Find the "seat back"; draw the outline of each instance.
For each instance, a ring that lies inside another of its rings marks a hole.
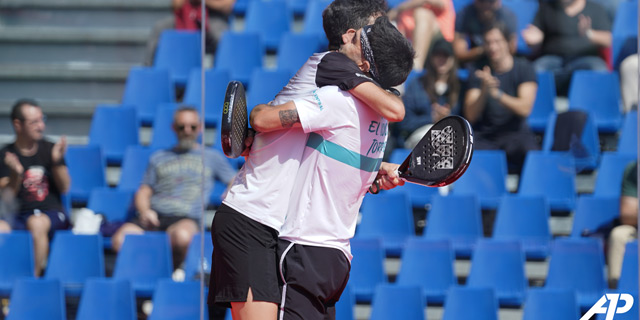
[[[205,112],[204,118],[206,127],[219,127],[221,119],[222,109],[224,102],[227,86],[231,79],[230,70],[209,69],[205,71],[205,90],[206,94],[205,101]],[[188,81],[183,102],[184,104],[194,106],[199,109],[201,105],[202,83],[202,75],[199,69],[194,69],[191,73]]]
[[[625,116],[623,124],[621,130],[616,153],[621,154],[628,154],[637,157],[638,151],[638,140],[637,136],[638,124],[638,115],[636,110],[628,112]]]
[[[14,230],[10,233],[0,233],[0,257],[12,257],[10,258],[0,259],[0,296],[8,296],[12,289],[16,280],[23,277],[34,277],[34,261],[33,242],[31,234],[27,231],[18,230]]]
[[[247,95],[247,104],[248,108],[247,112],[250,113],[254,106],[267,103],[273,100],[278,93],[286,86],[290,78],[290,72],[283,70],[269,70],[262,68],[264,69],[255,69],[252,74],[251,79],[252,86]]]
[[[501,197],[507,193],[506,184],[508,170],[506,156],[505,152],[501,150],[474,150],[473,158],[465,174],[460,177],[453,186],[453,194],[458,195],[476,195],[478,198],[483,209],[497,209]]]
[[[99,104],[95,109],[92,119],[89,134],[89,144],[101,146],[108,164],[120,165],[122,161],[126,147],[139,144],[139,138],[138,133],[140,124],[135,110],[132,106]]]
[[[230,79],[240,81],[244,84],[245,89],[249,89],[249,81],[252,73],[255,68],[262,68],[263,64],[263,56],[265,52],[264,45],[258,33],[252,32],[246,32],[240,33],[228,31],[223,34],[218,44],[215,61],[215,69],[226,70],[230,73]]]
[[[621,102],[621,96],[618,72],[607,72],[588,70],[578,70],[573,73],[571,80],[568,97],[570,110],[586,110],[593,116],[599,132],[617,132],[622,123]],[[593,88],[598,88],[598,90],[593,90]]]
[[[626,56],[637,52],[638,22],[638,1],[621,1],[618,5],[612,28],[612,49],[614,68],[618,69],[621,62]]]
[[[634,240],[626,244],[625,249],[622,266],[621,273],[618,283],[618,291],[622,292],[638,294],[638,285],[639,281],[638,274],[638,241]]]
[[[135,192],[139,187],[147,167],[150,157],[153,152],[152,148],[141,146],[131,146],[126,149],[121,168],[121,174],[118,186],[118,190]]]
[[[552,151],[565,152],[574,157],[577,172],[581,171],[585,169],[591,170],[597,168],[600,158],[600,144],[598,132],[594,122],[593,116],[587,111],[579,110],[572,110],[558,114],[551,114],[548,121],[542,148],[545,151]]]
[[[282,36],[278,51],[277,60],[277,69],[286,71],[291,75],[301,68],[313,53],[320,52],[320,43],[318,35],[294,33],[288,32]]]
[[[211,273],[213,246],[211,239],[211,233],[206,231],[204,239],[204,256],[202,261],[200,256],[201,250],[201,246],[202,234],[200,233],[194,235],[188,248],[188,249],[184,264],[185,278],[188,280],[196,279],[199,275],[200,271],[204,270],[204,274]]]
[[[175,90],[171,80],[169,71],[167,69],[136,67],[132,67],[129,72],[126,82],[122,98],[122,104],[133,106],[136,110],[137,115],[143,125],[151,125],[153,120],[157,106],[163,103],[175,102]]]
[[[66,320],[66,310],[64,294],[61,284],[58,280],[48,279],[38,279],[22,278],[16,281],[15,286],[12,292],[9,305],[10,311],[6,320],[39,320],[43,319],[52,320]]]
[[[553,152],[529,151],[526,157],[522,174],[520,178],[519,195],[542,196],[546,198],[551,210],[571,210],[575,208],[576,189],[575,184],[575,161],[573,157],[565,153],[559,152]]]
[[[538,87],[533,108],[527,119],[529,125],[532,130],[539,133],[545,132],[549,116],[555,112],[555,100],[557,95],[553,73],[549,72],[538,72],[537,75]]]
[[[372,304],[371,316],[370,320],[402,319],[413,320],[425,320],[425,314],[426,300],[420,287],[416,286],[395,285],[387,284],[379,284],[376,288]]]
[[[192,319],[199,319],[201,310],[200,299],[200,283],[195,281],[175,282],[169,279],[165,279],[158,282],[158,286],[153,296],[153,310],[148,320],[169,320]],[[204,317],[208,319],[207,308],[204,308]]]
[[[89,145],[85,146],[69,146],[65,155],[65,159],[71,180],[71,185],[69,193],[72,202],[87,203],[91,190],[95,188],[102,188],[107,186],[106,181],[106,162],[101,147],[96,145]]]
[[[350,286],[348,284],[342,294],[339,301],[337,302],[335,307],[336,311],[336,319],[347,320],[355,320],[354,312],[355,306],[355,296]]]
[[[574,214],[571,237],[579,237],[592,235],[602,228],[607,229],[614,219],[619,218],[619,197],[581,196],[578,199]]]
[[[538,1],[504,1],[503,6],[514,13],[516,17],[517,23],[517,34],[520,35],[522,31],[526,29],[528,25],[532,23],[535,16],[538,11]],[[529,47],[524,40],[522,36],[518,36],[517,53],[521,55],[528,55],[531,51]]]
[[[498,302],[492,289],[486,288],[452,287],[449,291],[444,306],[443,320],[465,320],[469,319],[480,320],[498,320]]]
[[[199,31],[175,30],[169,29],[162,32],[159,39],[154,61],[154,68],[161,69],[165,69],[169,71],[173,84],[184,88],[190,71],[195,68],[200,68],[201,64],[201,40]]]
[[[267,50],[274,51],[278,50],[278,46],[282,35],[292,29],[293,13],[290,8],[284,0],[255,0],[250,2],[247,11],[245,18],[245,31],[250,32],[255,32],[259,34]]]
[[[523,320],[536,320],[540,319],[551,320],[555,320],[580,319],[580,312],[577,303],[575,293],[570,290],[533,288],[529,289],[523,311]]]
[[[351,239],[351,250],[353,257],[350,274],[349,283],[356,297],[356,302],[371,302],[375,289],[376,285],[387,282],[387,278],[384,269],[384,260],[385,256],[381,241],[378,239]]]
[[[383,246],[388,250],[387,242],[396,242],[401,247],[406,239],[414,235],[413,214],[412,208],[407,195],[403,193],[389,193],[385,192],[377,195],[366,196],[361,207],[362,219],[358,225],[356,231],[356,237],[361,238],[380,238],[383,242]],[[401,251],[401,248],[397,248],[397,251]]]
[[[432,202],[431,209],[428,213],[428,221],[424,235],[428,239],[446,239],[451,241],[457,256],[469,256],[476,241],[482,237],[482,233],[481,210],[476,196],[452,195],[448,196],[434,196]]]
[[[82,294],[76,318],[78,320],[133,320],[137,319],[135,298],[134,293],[129,282],[125,280],[118,280],[107,278],[93,278],[86,281]]]

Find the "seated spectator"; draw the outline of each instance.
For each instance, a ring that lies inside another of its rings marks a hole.
[[[631,241],[637,238],[638,201],[637,192],[637,169],[638,163],[635,161],[625,168],[621,189],[620,208],[620,224],[612,229],[609,236],[608,247],[608,274],[610,283],[615,287],[620,277],[626,243]]]
[[[522,31],[522,37],[534,52],[541,56],[535,60],[534,65],[536,71],[550,71],[554,73],[558,95],[566,96],[572,73],[578,69],[608,71],[607,63],[601,58],[601,49],[610,47],[612,43],[611,22],[605,10],[601,5],[585,0],[562,0],[553,2],[542,1],[532,24]]]
[[[423,69],[429,48],[435,39],[442,37],[448,41],[453,41],[454,34],[455,12],[452,0],[406,0],[388,12],[389,19],[393,21],[397,19],[397,26],[400,32],[412,41],[414,49],[416,53],[414,59],[414,70],[421,70]]]
[[[620,75],[621,94],[623,102],[623,108],[625,112],[632,110],[637,110],[638,106],[638,90],[639,86],[638,79],[638,65],[639,59],[638,52],[627,57],[621,62],[619,71]]]
[[[156,50],[160,35],[165,30],[174,28],[180,30],[200,30],[202,20],[201,11],[201,0],[172,0],[172,5],[173,15],[164,19],[158,21],[153,28],[147,44],[144,64],[148,66],[153,65]],[[206,53],[211,54],[215,52],[216,46],[221,37],[223,32],[229,29],[229,18],[232,12],[236,0],[205,0],[207,18],[205,23],[206,37],[205,47]]]
[[[2,193],[3,202],[13,200],[17,201],[15,212],[10,213],[8,220],[0,223],[0,227],[3,231],[18,230],[29,230],[33,238],[35,261],[35,276],[40,276],[45,267],[49,249],[49,242],[55,230],[69,229],[70,225],[69,220],[64,211],[61,200],[61,194],[67,192],[70,186],[70,178],[64,157],[66,150],[66,140],[64,136],[55,144],[44,138],[45,118],[40,107],[36,101],[29,99],[21,99],[14,104],[11,113],[11,120],[16,136],[15,141],[0,150],[0,189]]]
[[[464,7],[458,14],[455,25],[455,38],[453,44],[454,52],[457,59],[465,68],[472,70],[478,69],[488,64],[483,45],[483,31],[496,23],[501,23],[505,25],[508,35],[509,50],[511,54],[515,54],[517,47],[517,19],[515,14],[510,10],[502,6],[502,0],[474,0],[472,3]]]
[[[204,175],[203,171],[203,158],[202,150],[196,142],[201,130],[199,115],[195,109],[183,106],[176,111],[172,128],[178,137],[178,144],[171,149],[156,151],[150,158],[142,183],[137,191],[134,199],[137,216],[133,221],[123,224],[112,237],[112,248],[118,252],[123,242],[126,234],[140,234],[145,231],[164,231],[168,233],[173,251],[174,268],[178,268],[183,262],[193,235],[199,232],[200,217],[206,205],[202,205],[201,198],[202,194],[208,199],[216,179],[228,184],[232,181],[235,174],[228,161],[220,152],[210,149],[204,149]]]
[[[514,58],[510,52],[508,41],[508,34],[503,25],[497,24],[487,30],[484,34],[484,49],[489,60],[489,65],[472,73],[469,80],[469,89],[466,93],[463,107],[464,114],[474,128],[474,149],[501,149],[505,151],[513,171],[520,172],[526,155],[529,150],[538,150],[539,146],[534,134],[528,126],[527,118],[532,109],[537,90],[536,75],[530,63],[525,58]]]
[[[459,113],[460,83],[457,74],[457,65],[451,43],[443,39],[439,39],[434,42],[425,67],[426,73],[419,77],[414,78],[407,83],[403,99],[405,107],[405,119],[397,125],[400,139],[405,139],[404,148],[413,149],[432,124],[453,113]]]

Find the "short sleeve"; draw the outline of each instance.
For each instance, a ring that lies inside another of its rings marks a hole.
[[[316,84],[319,87],[334,85],[345,91],[351,90],[358,85],[365,82],[375,82],[374,80],[362,72],[358,67],[356,63],[351,60],[344,54],[336,52],[330,52],[323,57],[317,67]]]
[[[537,82],[537,76],[534,69],[532,64],[527,60],[523,59],[517,59],[521,62],[519,62],[520,66],[520,71],[522,83],[527,82]]]
[[[479,78],[475,75],[475,72],[471,71],[473,72],[469,72],[468,85],[469,83],[469,89],[476,88],[480,88],[481,82]]]
[[[160,153],[154,153],[150,158],[141,183],[141,185],[144,184],[144,185],[153,186],[157,180],[155,168],[157,163],[157,159],[160,155]]]
[[[352,113],[353,108],[347,107],[347,93],[340,91],[334,86],[328,86],[316,90],[310,95],[294,100],[303,130],[306,133],[335,128],[341,126],[354,116]]]

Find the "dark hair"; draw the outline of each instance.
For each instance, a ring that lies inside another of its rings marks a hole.
[[[505,23],[501,21],[496,21],[490,24],[489,24],[483,28],[483,34],[482,32],[483,38],[484,38],[488,32],[494,29],[497,29],[503,35],[504,39],[508,42],[510,38],[511,34],[508,29]]]
[[[11,119],[12,121],[18,119],[16,120],[24,121],[25,119],[24,114],[22,111],[22,107],[26,105],[32,105],[30,106],[40,107],[40,106],[36,100],[27,98],[24,98],[17,100],[14,104],[11,111]]]
[[[386,0],[334,0],[323,12],[323,27],[326,36],[329,42],[329,50],[337,50],[343,44],[342,35],[349,29],[353,29],[357,30],[369,24],[370,17],[378,15],[384,15],[388,8]]]
[[[437,45],[444,46],[446,45],[438,42],[441,41],[446,42],[450,46],[452,45],[445,40],[441,39],[435,42],[425,62],[426,73],[421,78],[422,84],[429,98],[433,102],[438,101],[438,95],[435,90],[435,83],[437,80],[438,76],[436,68],[432,63],[432,59],[435,54],[442,54],[443,51],[439,50]],[[447,93],[448,91],[447,101],[453,109],[458,101],[460,90],[460,82],[457,73],[458,65],[455,56],[451,53],[450,57],[454,59],[454,62],[451,69],[448,73],[447,80]]]
[[[411,44],[398,30],[389,20],[385,15],[377,18],[375,22],[371,27],[371,32],[367,35],[374,55],[375,64],[379,75],[377,79],[382,87],[386,89],[402,84],[406,79],[411,71],[413,66],[413,60],[415,53]]]

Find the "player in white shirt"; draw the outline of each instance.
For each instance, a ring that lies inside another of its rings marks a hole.
[[[286,218],[279,235],[280,272],[283,283],[281,310],[281,319],[333,319],[335,315],[335,305],[348,281],[351,257],[349,240],[354,235],[358,212],[364,196],[379,172],[386,143],[388,122],[373,110],[347,92],[333,86],[327,86],[315,91],[309,96],[275,106],[259,105],[251,112],[251,125],[260,132],[302,129],[309,136],[289,200]],[[413,49],[407,39],[401,36],[386,17],[379,17],[373,26],[366,26],[356,35],[366,58],[363,71],[369,71],[376,79],[397,78],[395,85],[404,82],[412,68]],[[396,166],[387,163],[384,171],[393,172]],[[397,176],[389,173],[388,177],[399,183]],[[375,33],[375,38],[367,36]]]

